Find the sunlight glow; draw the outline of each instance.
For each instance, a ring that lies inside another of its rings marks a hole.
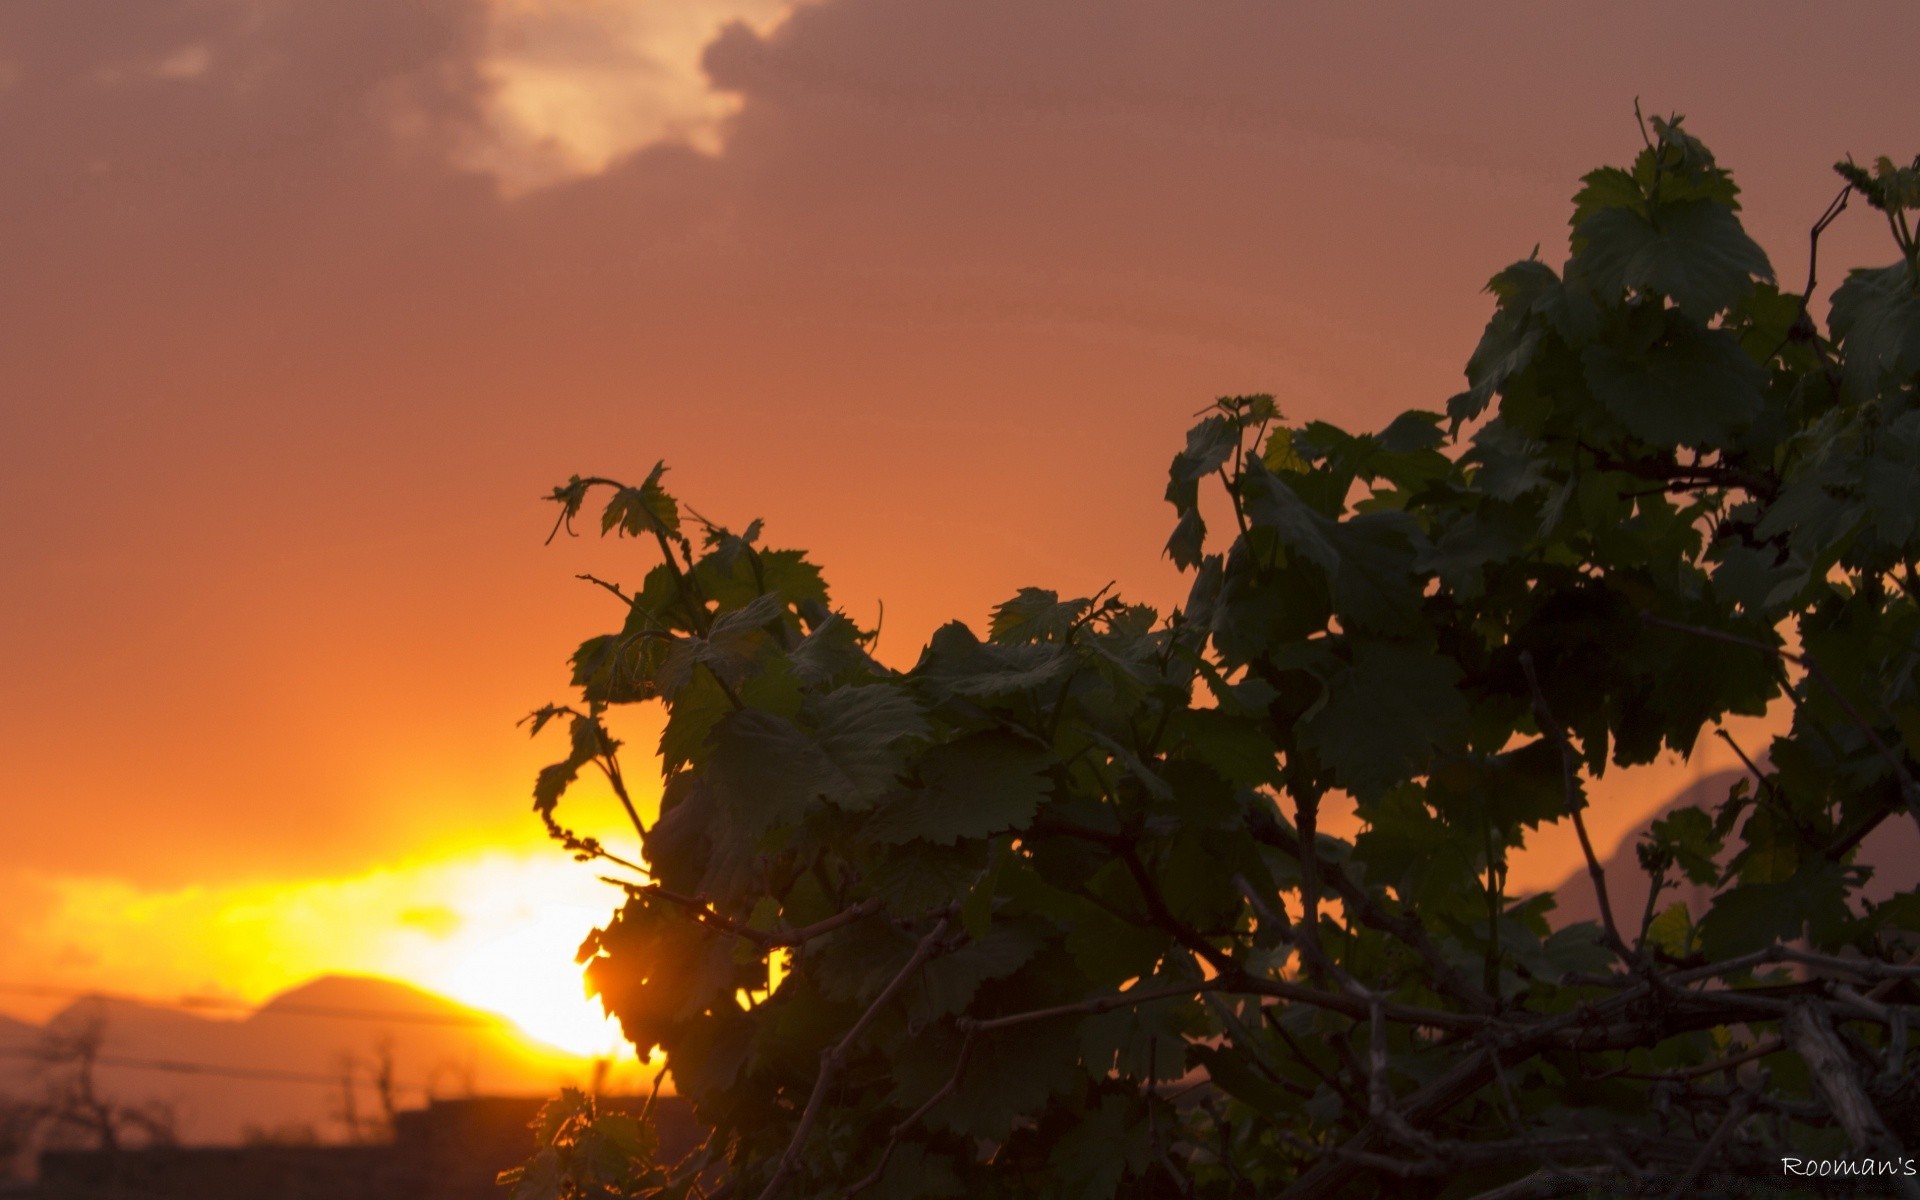
[[[573,1056],[634,1060],[617,1027],[587,995],[574,955],[583,937],[616,909],[621,896],[587,868],[544,846],[519,853],[471,853],[436,862],[403,863],[346,878],[145,891],[113,879],[62,877],[27,881],[48,916],[22,932],[25,943],[4,947],[6,959],[45,965],[37,984],[167,996],[222,996],[257,1003],[321,974],[382,975],[506,1017],[536,1040]]]
[[[762,31],[776,25],[792,7],[792,0],[681,0],[669,5],[640,0],[492,0],[484,73],[491,87],[485,133],[463,154],[465,164],[493,175],[509,195],[601,172],[627,153],[658,143],[679,143],[710,154],[720,150],[722,124],[738,107],[738,98],[712,89],[702,66],[703,51],[726,24],[740,20]]]

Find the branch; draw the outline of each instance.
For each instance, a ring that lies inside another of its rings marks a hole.
[[[903,1134],[922,1120],[933,1108],[956,1092],[965,1069],[970,1059],[974,1040],[973,1032],[969,1031],[963,1043],[953,1071],[947,1081],[907,1117],[893,1127],[879,1161],[871,1173],[853,1185],[846,1193],[847,1200],[879,1182]]]
[[[907,961],[840,1040],[822,1054],[820,1071],[809,1099],[789,1143],[759,1200],[773,1200],[797,1165],[809,1134],[823,1109],[828,1089],[852,1046],[878,1016],[882,1009],[933,954],[949,926],[949,918],[943,916],[922,939]]]
[[[1857,730],[1863,734],[1899,782],[1903,796],[1916,820],[1920,822],[1920,785],[1860,712],[1809,654],[1791,652],[1782,647],[1709,628],[1664,619],[1644,612],[1642,619],[1650,624],[1760,651],[1802,667],[1810,678],[1831,695]]]
[[[1796,1054],[1806,1063],[1814,1088],[1845,1132],[1856,1152],[1871,1153],[1899,1145],[1887,1129],[1880,1115],[1861,1087],[1845,1049],[1824,1010],[1815,1003],[1803,1001],[1794,1006],[1785,1023],[1788,1040]],[[1896,1186],[1904,1198],[1920,1197],[1920,1185],[1902,1177]]]
[[[1767,361],[1771,361],[1797,333],[1807,328],[1810,322],[1809,307],[1817,282],[1817,260],[1819,240],[1823,232],[1846,208],[1853,189],[1850,182],[1840,192],[1810,229],[1809,242],[1809,264],[1806,284],[1801,295],[1795,320],[1791,324],[1785,339],[1768,354]]]
[[[1213,980],[1164,988],[1112,994],[1075,1003],[1024,1011],[993,1018],[959,1017],[955,1026],[969,1033],[987,1032],[1062,1016],[1096,1014],[1164,999],[1192,997],[1212,992],[1234,991],[1221,976]]]
[[[1570,1185],[1579,1192],[1586,1192],[1617,1174],[1617,1169],[1610,1166],[1585,1167],[1570,1169],[1549,1166],[1523,1178],[1476,1195],[1472,1200],[1546,1200],[1578,1193],[1568,1191]]]
[[[1321,859],[1314,851],[1323,880],[1332,884],[1346,910],[1357,916],[1363,923],[1399,939],[1418,954],[1431,973],[1436,988],[1479,1012],[1491,1012],[1496,1006],[1492,997],[1474,987],[1461,972],[1443,957],[1416,915],[1409,913],[1395,914],[1386,910],[1336,862]],[[1273,845],[1298,861],[1305,852],[1301,842],[1275,821],[1267,820],[1249,824],[1254,840]],[[1251,889],[1242,888],[1252,901]]]
[[[1267,996],[1330,1010],[1360,1021],[1370,1019],[1377,1003],[1385,1019],[1399,1023],[1463,1033],[1474,1033],[1489,1024],[1493,1018],[1400,1004],[1377,998],[1340,994],[1288,981],[1253,977],[1238,969],[1210,980],[1157,989],[1115,993],[1075,1003],[1024,1011],[993,1018],[959,1018],[956,1023],[960,1029],[984,1032],[1061,1016],[1094,1014],[1162,999],[1193,996],[1211,993]]]
[[[627,593],[617,583],[604,580],[590,573],[576,574],[575,578],[595,585],[609,592],[631,608],[638,601]]]
[[[760,930],[717,912],[705,901],[670,891],[657,884],[635,884],[625,881],[607,879],[625,888],[631,894],[646,894],[686,909],[702,924],[755,943],[764,950],[799,946],[813,939],[863,919],[877,911],[881,905],[878,897],[864,900],[832,916],[802,927],[785,929]]]
[[[1688,1165],[1681,1178],[1668,1195],[1667,1200],[1684,1200],[1695,1180],[1726,1144],[1734,1132],[1744,1121],[1754,1102],[1754,1092],[1744,1089],[1734,1099],[1715,1131],[1697,1155]]]
[[[1634,966],[1634,954],[1622,939],[1613,915],[1603,869],[1595,853],[1582,816],[1584,801],[1579,792],[1574,753],[1565,731],[1553,717],[1541,688],[1530,651],[1522,651],[1518,659],[1532,695],[1533,714],[1543,733],[1552,740],[1560,752],[1566,807],[1576,831],[1596,896],[1607,944],[1628,967]]]

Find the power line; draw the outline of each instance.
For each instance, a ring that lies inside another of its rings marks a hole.
[[[274,1068],[254,1068],[102,1054],[93,1056],[92,1061],[95,1065],[260,1081],[317,1084],[331,1087],[340,1086],[344,1076],[332,1076]],[[51,1055],[41,1050],[0,1047],[0,1058],[36,1060],[51,1066],[66,1065],[70,1060]],[[416,1090],[419,1084],[395,1084],[400,1090]]]
[[[163,1009],[229,1011],[255,1016],[279,1015],[489,1028],[515,1028],[508,1018],[478,1012],[464,1013],[445,1013],[311,1005],[294,1002],[262,1006],[221,997],[187,996],[172,998],[150,997],[85,989],[0,983],[0,993],[56,999],[94,999]]]

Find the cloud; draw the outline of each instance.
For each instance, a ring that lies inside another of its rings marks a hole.
[[[256,1004],[320,974],[369,974],[395,978],[510,1017],[535,1035],[583,1053],[618,1045],[617,1033],[585,993],[573,952],[585,934],[612,913],[618,894],[558,853],[525,855],[492,852],[384,865],[347,876],[154,889],[100,876],[17,876],[9,879],[9,893],[37,898],[47,919],[0,929],[6,962],[31,965],[37,986],[133,992],[160,999],[217,995]],[[57,993],[42,997],[32,1015],[43,1018],[70,998]],[[15,993],[0,998],[18,1012],[35,1005],[32,996]]]
[[[571,574],[643,572],[631,545],[542,544],[548,518],[536,497],[572,471],[630,474],[664,456],[693,504],[736,525],[762,514],[776,543],[809,547],[861,620],[887,612],[882,652],[908,661],[926,631],[1032,584],[1090,591],[1117,576],[1129,596],[1169,603],[1184,592],[1158,555],[1168,520],[1156,483],[1191,411],[1219,393],[1275,390],[1291,416],[1363,426],[1449,395],[1487,311],[1483,280],[1539,243],[1556,258],[1578,173],[1636,150],[1630,103],[1680,109],[1741,176],[1753,227],[1788,267],[1834,187],[1826,165],[1841,154],[1910,153],[1911,120],[1884,96],[1920,31],[1910,3],[1782,10],[1755,22],[1736,4],[1476,7],[866,0],[533,4],[476,0],[69,0],[0,6],[0,507],[0,734],[12,831],[0,860],[163,889],[244,879],[337,877],[449,843],[500,843],[532,830],[526,786],[548,751],[512,731],[517,716],[564,691],[566,652],[615,618]],[[1879,259],[1882,232],[1850,215],[1821,246],[1834,265]]]
[[[672,4],[637,3],[633,0],[492,0],[480,72],[490,85],[482,131],[455,158],[497,176],[511,195],[600,172],[617,159],[659,142],[681,143],[711,154],[721,149],[723,124],[739,107],[738,98],[713,87],[701,64],[704,48],[726,27],[769,29],[787,15],[793,0],[681,0]]]

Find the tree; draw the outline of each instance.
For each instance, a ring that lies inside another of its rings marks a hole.
[[[161,1146],[175,1143],[176,1117],[171,1105],[159,1100],[132,1105],[109,1096],[98,1080],[97,1072],[108,1035],[106,1015],[94,1008],[71,1015],[43,1033],[33,1052],[42,1090],[38,1100],[0,1103],[0,1179],[14,1160],[35,1149],[91,1149],[113,1154],[134,1145]]]
[[[996,609],[985,639],[958,622],[937,630],[911,671],[880,665],[807,558],[704,520],[665,490],[659,465],[637,486],[578,476],[552,493],[567,526],[602,493],[601,531],[641,539],[661,555],[635,591],[601,579],[624,619],[572,657],[577,703],[539,709],[530,725],[566,729],[570,752],[539,775],[534,808],[576,857],[630,873],[624,906],[580,948],[590,984],[642,1054],[659,1047],[711,1140],[666,1176],[637,1153],[629,1181],[567,1193],[564,1171],[518,1193],[795,1197],[1530,1196],[1582,1191],[1703,1193],[1741,1179],[1805,1189],[1781,1162],[1841,1159],[1908,1196],[1920,1122],[1911,1021],[1920,1002],[1920,895],[1866,904],[1857,846],[1882,821],[1920,818],[1920,394],[1920,165],[1854,167],[1811,241],[1858,195],[1888,218],[1901,261],[1848,275],[1820,332],[1804,289],[1787,293],[1741,225],[1734,181],[1678,119],[1652,121],[1633,164],[1584,177],[1563,270],[1531,257],[1494,276],[1495,313],[1446,412],[1408,411],[1375,434],[1285,424],[1271,396],[1219,400],[1173,459],[1166,495],[1178,518],[1166,550],[1193,582],[1177,612],[1028,588]],[[1784,696],[1793,721],[1720,805],[1668,815],[1639,849],[1657,884],[1643,912],[1613,910],[1582,816],[1591,779],[1694,746],[1730,714],[1759,714]],[[1533,829],[1563,820],[1577,829],[1602,920],[1553,930],[1551,896],[1513,896],[1505,864]],[[650,825],[632,802],[609,712],[663,702],[663,802]],[[581,770],[603,771],[634,824],[637,857],[571,831],[557,806]],[[1363,830],[1349,841],[1319,831],[1330,805],[1354,805]],[[1701,912],[1660,896],[1681,877],[1714,889]]]

